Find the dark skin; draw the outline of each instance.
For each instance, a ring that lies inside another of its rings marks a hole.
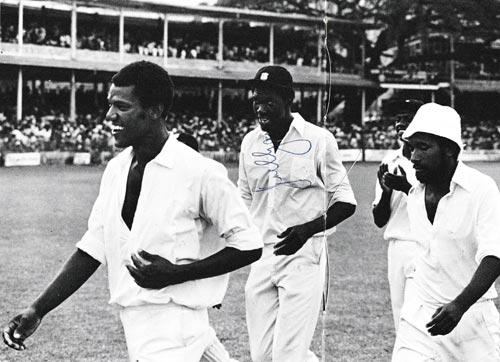
[[[483,259],[473,275],[472,279],[464,289],[453,301],[438,308],[432,316],[431,321],[425,325],[431,335],[445,335],[451,332],[457,326],[463,315],[476,301],[483,296],[500,275],[500,259],[493,256],[488,256]]]
[[[276,153],[278,150],[280,143],[287,133],[293,119],[291,112],[292,99],[287,98],[283,93],[271,88],[259,87],[255,87],[252,99],[253,108],[262,130],[266,131],[271,138]],[[297,252],[314,234],[333,227],[353,215],[356,209],[355,205],[343,202],[336,202],[327,210],[326,219],[322,216],[299,225],[295,225],[287,228],[277,237],[283,239],[274,245],[274,255],[291,255]]]
[[[133,225],[133,220],[140,192],[142,178],[146,164],[158,155],[168,138],[168,132],[162,117],[163,105],[159,105],[143,108],[134,92],[134,87],[117,87],[112,84],[108,98],[110,105],[106,118],[114,123],[117,130],[114,134],[117,146],[122,147],[133,146],[134,159],[129,170],[126,194],[122,211],[122,216],[130,229]],[[230,272],[253,262],[261,257],[261,249],[246,251],[242,251],[232,248],[226,248],[205,259],[197,261],[189,265],[176,265],[159,256],[149,254],[145,251],[138,251],[139,257],[132,255],[133,266],[126,266],[138,285],[155,289],[192,280],[206,278]],[[10,321],[3,331],[4,342],[13,349],[22,350],[26,348],[24,341],[37,329],[45,315],[59,305],[81,287],[97,269],[100,263],[81,250],[76,250],[68,260],[52,282],[30,306]],[[163,286],[157,285],[159,280]]]
[[[416,170],[417,179],[425,184],[425,205],[428,219],[433,224],[440,199],[450,191],[450,184],[458,163],[456,157],[450,149],[441,147],[434,136],[423,133],[416,133],[408,139],[412,150],[411,160]],[[491,286],[500,275],[500,259],[493,256],[486,256],[479,265],[468,284],[454,300],[440,307],[435,311],[430,320],[426,325],[428,331],[432,336],[449,334],[459,323],[463,315]]]
[[[331,228],[337,225],[354,214],[356,208],[355,205],[343,202],[336,202],[327,210],[326,217],[326,223],[323,215],[311,221],[298,225],[293,226],[288,228],[277,237],[282,239],[284,239],[274,245],[274,255],[291,255],[295,253],[315,234]]]
[[[227,247],[209,257],[189,264],[177,265],[160,256],[148,253],[142,250],[138,252],[138,255],[132,255],[133,266],[127,264],[127,268],[137,284],[141,287],[147,289],[161,289],[168,286],[183,283],[188,281],[212,277],[228,273],[245,266],[259,259],[261,255],[261,250],[241,251],[232,247]]]
[[[262,130],[268,133],[273,143],[275,152],[277,151],[280,143],[288,131],[293,119],[291,112],[292,99],[285,98],[282,93],[273,89],[258,87],[254,89],[254,93],[252,97],[252,105]]]
[[[380,228],[384,227],[389,220],[392,211],[391,208],[390,202],[393,191],[399,191],[408,194],[411,188],[411,184],[407,181],[406,173],[401,166],[389,173],[388,164],[381,164],[377,173],[378,182],[382,189],[382,195],[377,205],[373,207],[372,212],[375,224]],[[403,145],[403,156],[409,159],[410,157],[410,152],[409,147],[405,142]],[[400,174],[397,174],[398,170]]]
[[[137,161],[135,156],[130,167],[128,176],[127,180],[126,193],[124,202],[122,210],[122,217],[128,228],[131,229],[140,193],[144,171],[144,167]]]
[[[458,162],[450,150],[441,148],[435,137],[430,137],[426,134],[418,133],[411,137],[409,144],[412,150],[411,160],[416,170],[416,176],[419,181],[425,184],[425,203],[428,220],[433,224],[439,201],[450,191],[450,184],[456,169]]]
[[[70,257],[63,266],[56,277],[39,297],[27,308],[10,321],[3,331],[3,338],[5,343],[10,347],[17,350],[22,350],[26,349],[24,342],[39,326],[44,316],[59,305],[77,290],[90,278],[100,265],[100,263],[84,252],[77,249]]]

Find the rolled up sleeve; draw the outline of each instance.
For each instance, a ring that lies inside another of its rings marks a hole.
[[[348,178],[347,172],[341,161],[341,155],[336,141],[333,135],[328,132],[323,139],[324,141],[321,150],[322,155],[320,155],[319,160],[321,177],[329,196],[330,201],[329,206],[337,202],[343,202],[355,205],[357,204],[350,184]]]
[[[482,195],[479,205],[478,217],[476,227],[476,233],[478,246],[475,260],[479,264],[485,256],[493,256],[500,259],[500,193],[497,186],[491,178],[489,184],[482,189]]]
[[[106,265],[103,217],[103,196],[106,192],[104,179],[105,181],[106,171],[100,186],[99,194],[93,206],[88,222],[88,228],[87,230],[81,239],[76,245],[77,248],[83,251],[102,264]]]
[[[251,250],[263,248],[263,242],[259,231],[252,221],[248,210],[238,192],[236,187],[225,175],[218,167],[211,167],[206,170],[201,190],[202,200],[201,211],[205,218],[215,225],[220,236],[226,240],[226,246],[235,248],[239,250]]]
[[[237,183],[241,198],[242,198],[248,209],[250,209],[252,201],[252,196],[249,185],[245,165],[245,161],[244,144],[243,142],[241,149],[239,157],[239,166],[238,179]]]

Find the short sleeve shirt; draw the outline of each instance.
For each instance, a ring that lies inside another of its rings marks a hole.
[[[240,155],[238,186],[242,197],[246,202],[254,221],[261,230],[265,244],[273,244],[280,240],[276,237],[288,228],[315,219],[325,213],[329,206],[336,202],[344,202],[356,205],[356,201],[348,179],[347,173],[341,161],[341,156],[334,136],[329,132],[306,121],[297,113],[292,113],[293,119],[289,130],[281,142],[276,152],[269,135],[258,127],[245,136],[242,143]],[[334,232],[334,227],[326,233]]]
[[[414,284],[421,298],[427,302],[439,305],[450,302],[458,296],[469,283],[482,259],[487,256],[492,256],[500,258],[500,194],[497,186],[493,179],[459,162],[450,185],[450,192],[439,201],[433,224],[428,220],[425,204],[425,185],[420,184],[411,189],[408,199],[408,213],[412,232],[425,251],[416,259],[416,269],[414,277]],[[479,300],[495,298],[497,294],[493,285]]]
[[[88,230],[76,246],[107,266],[111,303],[126,307],[144,304],[163,304],[173,302],[193,308],[203,308],[219,303],[224,295],[228,275],[191,281],[157,290],[143,289],[136,284],[126,268],[132,254],[142,250],[159,255],[176,264],[192,263],[215,253],[225,247],[231,247],[241,250],[259,249],[263,246],[262,239],[234,185],[228,178],[225,168],[220,164],[203,156],[170,136],[159,155],[146,165],[139,198],[132,228],[128,229],[121,216],[129,168],[133,158],[133,152],[130,147],[109,162],[102,179],[99,193],[88,222]],[[215,228],[217,237],[207,237],[209,228]]]

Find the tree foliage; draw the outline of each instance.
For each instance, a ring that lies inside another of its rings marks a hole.
[[[325,14],[343,19],[370,22],[380,25],[381,31],[378,41],[371,43],[364,32],[350,27],[331,27],[333,32],[343,48],[349,50],[345,62],[359,62],[360,54],[359,50],[363,41],[367,46],[368,66],[376,67],[381,54],[390,48],[396,46],[398,50],[399,61],[405,62],[407,56],[404,45],[406,40],[415,35],[420,36],[424,42],[430,32],[441,32],[450,34],[456,37],[474,37],[483,39],[485,44],[489,44],[500,37],[500,0],[331,0],[327,1],[315,0],[287,0],[283,1],[271,0],[218,0],[217,5],[244,8],[264,10],[278,12],[306,14],[312,16],[321,16]]]

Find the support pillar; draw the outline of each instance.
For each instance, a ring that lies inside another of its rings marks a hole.
[[[123,63],[124,57],[124,13],[123,8],[120,8],[119,13],[119,61]]]
[[[76,58],[76,54],[77,34],[77,8],[76,1],[74,0],[72,4],[71,19],[71,58],[74,59]]]
[[[364,140],[365,134],[364,136],[365,130],[365,118],[366,98],[366,90],[362,88],[361,99],[361,138],[362,156],[362,160],[364,163],[365,159],[365,144]]]
[[[222,82],[223,81],[219,80],[218,87],[218,100],[217,119],[217,124],[218,128],[220,128],[222,120],[223,107],[222,100],[223,93],[222,90],[223,90],[222,86]]]
[[[70,101],[69,118],[71,122],[75,122],[76,120],[76,83],[75,70],[73,69],[71,70],[70,91]]]
[[[318,87],[317,96],[317,123],[318,125],[322,125],[321,121],[322,113],[322,107],[323,91],[322,87]]]
[[[164,50],[163,57],[163,61],[164,67],[166,67],[168,62],[168,18],[168,14],[165,14],[164,17],[163,46],[163,52]]]
[[[274,24],[272,24],[270,25],[269,42],[269,62],[272,66],[274,63]]]
[[[95,69],[93,72],[93,100],[95,108],[98,109],[99,105],[98,92],[98,79],[97,72]]]
[[[24,29],[23,21],[24,15],[23,17],[24,8],[23,4],[23,0],[19,0],[18,17],[18,52],[22,54],[23,44],[23,27]]]
[[[19,66],[18,70],[18,74],[17,95],[17,99],[16,118],[18,122],[22,119],[23,111],[23,71],[22,66]]]

